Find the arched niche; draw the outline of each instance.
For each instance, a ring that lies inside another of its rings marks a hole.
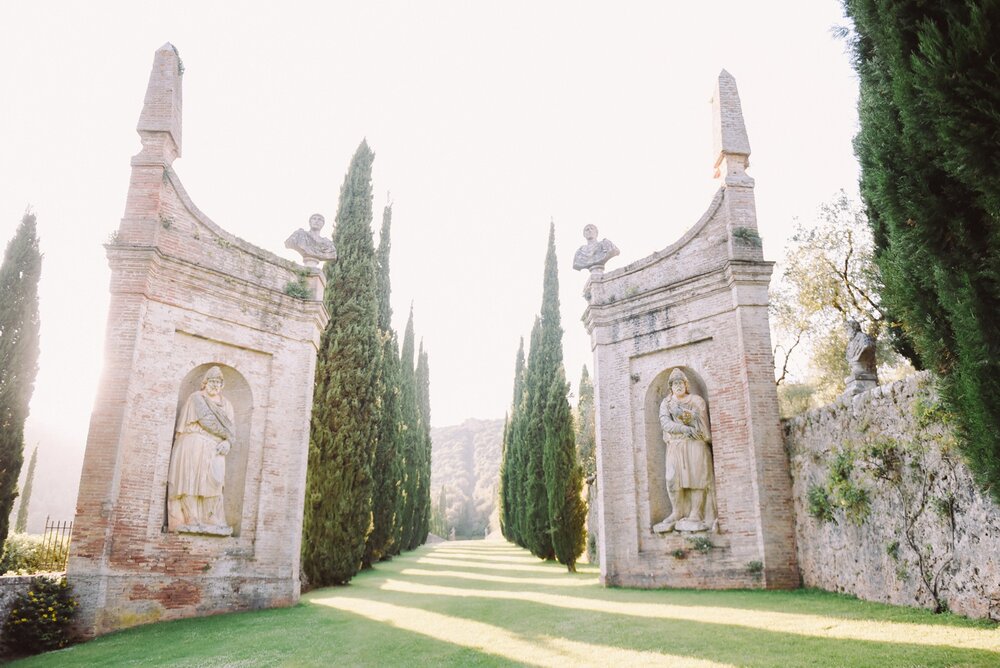
[[[701,376],[688,366],[672,366],[661,371],[653,380],[647,390],[644,403],[646,451],[647,458],[646,465],[649,494],[650,514],[651,526],[657,524],[669,515],[672,509],[666,489],[665,456],[665,446],[659,419],[659,411],[662,400],[670,394],[669,375],[675,369],[679,369],[685,373],[689,382],[689,392],[700,396],[708,402],[707,388]],[[708,405],[709,420],[711,424],[711,406]]]
[[[233,405],[236,437],[226,458],[226,466],[224,488],[224,510],[227,524],[233,528],[233,536],[239,536],[241,531],[242,515],[246,481],[251,422],[254,405],[251,387],[242,374],[232,367],[217,362],[209,362],[196,367],[186,374],[179,386],[174,425],[185,402],[191,393],[201,389],[201,381],[211,367],[216,366],[222,370],[224,385],[222,394]],[[162,529],[166,530],[166,518]]]

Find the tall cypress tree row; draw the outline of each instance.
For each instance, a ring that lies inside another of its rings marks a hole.
[[[584,550],[586,541],[586,505],[582,498],[583,477],[576,451],[572,413],[567,399],[568,387],[561,368],[550,386],[545,413],[546,440],[543,460],[548,498],[548,508],[553,547],[557,561],[567,566],[568,571],[576,572],[575,563]]]
[[[537,410],[541,411],[544,430],[542,456],[547,504],[548,533],[555,557],[571,571],[575,571],[575,562],[582,552],[585,542],[584,523],[586,512],[581,496],[582,478],[577,458],[572,416],[568,400],[568,388],[563,367],[562,333],[558,289],[558,270],[556,254],[554,222],[550,227],[544,271],[541,317],[541,336],[542,356],[538,383],[539,401]]]
[[[576,437],[578,458],[580,463],[583,479],[586,484],[586,499],[588,514],[585,520],[585,540],[590,564],[596,564],[599,559],[597,553],[597,527],[591,524],[590,512],[597,502],[596,472],[597,468],[596,451],[596,417],[594,389],[586,364],[581,373],[577,411],[578,420]]]
[[[442,485],[439,490],[438,502],[432,512],[430,527],[430,532],[439,537],[444,537],[448,532],[447,507],[447,485]]]
[[[415,338],[414,333],[413,310],[412,304],[404,334],[400,359],[399,394],[402,439],[400,450],[403,470],[398,501],[399,528],[398,541],[400,550],[409,549],[416,536],[416,521],[418,517],[417,498],[419,482],[420,430],[420,419],[417,399],[414,361]]]
[[[374,246],[372,236],[372,195],[371,172],[374,155],[364,140],[353,157],[341,189],[334,239],[339,259],[324,266],[327,282],[325,302],[331,318],[322,336],[317,362],[314,402],[312,415],[303,532],[302,569],[313,586],[347,583],[360,569],[372,520],[372,464],[381,417],[380,413],[382,345],[378,324],[378,292]]]
[[[508,472],[510,413],[505,414],[501,443],[501,456],[499,473],[497,505],[498,511],[498,518],[501,534],[506,540],[511,541],[507,526],[507,517],[509,510],[509,493]]]
[[[524,340],[522,336],[519,342],[515,365],[513,397],[511,411],[505,425],[501,466],[500,487],[501,501],[501,528],[505,539],[523,546],[523,541],[519,531],[520,491],[523,487],[523,472],[520,466],[520,454],[515,441],[520,413],[520,407],[523,397],[525,365]]]
[[[38,242],[35,215],[26,212],[13,238],[7,245],[0,269],[0,546],[5,541],[9,530],[9,518],[14,501],[17,496],[17,483],[23,461],[24,424],[27,418],[38,366],[39,340],[38,284],[41,268],[41,256]]]
[[[391,326],[390,235],[392,211],[390,204],[384,208],[378,249],[376,255],[378,270],[377,278],[378,294],[378,326],[382,344],[382,379],[381,413],[372,471],[373,483],[372,506],[372,531],[368,538],[363,564],[367,566],[392,554],[393,545],[396,535],[398,493],[402,468],[399,455],[399,443],[401,439],[399,401],[399,354],[397,338]]]
[[[27,471],[24,487],[22,492],[15,525],[15,532],[24,534],[27,530],[29,507],[37,461],[37,445],[33,450]]]
[[[425,543],[428,534],[431,509],[431,497],[430,490],[432,443],[430,433],[430,386],[428,353],[424,350],[422,340],[419,347],[415,377],[417,400],[420,422],[419,444],[420,458],[420,466],[416,496],[417,504],[415,536],[411,544],[411,550]]]
[[[594,394],[594,389],[586,364],[582,370],[578,395],[578,418],[576,438],[578,453],[584,479],[596,474],[596,432]]]
[[[546,371],[544,367],[545,354],[543,348],[543,328],[541,318],[536,318],[532,331],[526,366],[525,382],[517,437],[521,440],[518,445],[522,459],[523,483],[520,532],[526,548],[541,559],[554,559],[548,518],[548,499],[545,484],[543,457],[545,438],[544,409],[547,398]]]
[[[1000,181],[995,177],[1000,161],[1000,40],[1000,4],[992,1],[845,0],[846,11],[855,24],[854,52],[860,83],[860,130],[854,145],[862,167],[861,190],[876,241],[876,257],[885,285],[883,303],[901,319],[925,366],[938,372],[945,404],[957,416],[962,435],[961,447],[978,481],[1000,502],[1000,365],[1000,201]]]

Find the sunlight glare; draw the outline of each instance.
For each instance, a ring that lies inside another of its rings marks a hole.
[[[400,571],[400,575],[409,576],[423,576],[440,577],[511,584],[521,584],[539,586],[571,587],[586,586],[599,586],[599,578],[567,578],[565,574],[555,578],[521,577],[516,577],[487,574],[475,574],[453,570],[442,570],[438,571],[421,569],[407,568]]]
[[[382,585],[381,590],[418,594],[458,597],[475,597],[527,601],[563,608],[646,617],[683,620],[709,624],[721,624],[764,630],[780,629],[785,633],[806,636],[893,643],[951,647],[992,651],[1000,651],[1000,629],[989,629],[847,619],[761,610],[749,610],[732,608],[606,601],[530,591],[509,592],[505,591],[474,590],[412,583],[389,579]]]
[[[460,560],[456,559],[428,556],[417,559],[417,563],[434,565],[447,566],[458,568],[463,568],[506,571],[519,571],[552,573],[556,571],[552,566],[538,565],[514,564],[494,564]]]
[[[731,665],[688,657],[610,647],[545,636],[527,636],[516,634],[496,626],[435,613],[424,610],[357,598],[332,597],[312,600],[312,603],[326,606],[362,616],[377,622],[388,623],[401,629],[533,666],[599,666],[618,665],[714,667]]]
[[[545,563],[544,560],[528,555],[521,551],[507,555],[494,553],[490,553],[484,554],[479,552],[456,550],[439,550],[434,551],[436,556],[442,558],[447,558],[470,559],[476,561],[489,561],[509,563],[540,564]]]

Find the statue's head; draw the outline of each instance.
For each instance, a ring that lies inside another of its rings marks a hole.
[[[217,366],[212,366],[204,375],[201,382],[201,389],[206,391],[213,396],[221,391],[224,385],[223,375],[221,369]]]
[[[668,384],[675,397],[682,397],[689,393],[689,382],[687,376],[680,368],[675,368],[670,374],[668,380]]]
[[[317,212],[310,217],[309,222],[310,229],[315,232],[319,232],[325,224],[325,217]]]
[[[597,238],[598,234],[598,229],[594,224],[589,224],[584,227],[583,234],[585,238],[588,242],[592,242]]]
[[[846,322],[846,330],[848,335],[848,339],[851,339],[855,335],[861,331],[860,325],[856,320],[852,319],[848,319]]]

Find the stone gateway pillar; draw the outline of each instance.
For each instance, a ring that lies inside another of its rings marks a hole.
[[[746,174],[750,151],[735,80],[723,70],[713,98],[716,177],[721,185],[703,217],[676,242],[659,252],[613,271],[591,271],[585,290],[588,306],[583,317],[593,345],[598,469],[597,529],[601,579],[604,584],[639,587],[786,588],[799,586],[794,538],[790,474],[780,429],[768,320],[768,287],[773,263],[764,261],[756,220],[753,179]]]
[[[170,165],[181,152],[181,63],[175,48],[168,43],[156,52],[138,128],[143,150],[134,157],[124,217],[107,251],[112,273],[103,372],[89,429],[67,576],[81,602],[80,621],[84,634],[94,635],[142,623],[228,611],[289,605],[298,601],[301,529],[316,350],[328,316],[322,304],[322,274],[249,244],[218,227],[193,204]]]

